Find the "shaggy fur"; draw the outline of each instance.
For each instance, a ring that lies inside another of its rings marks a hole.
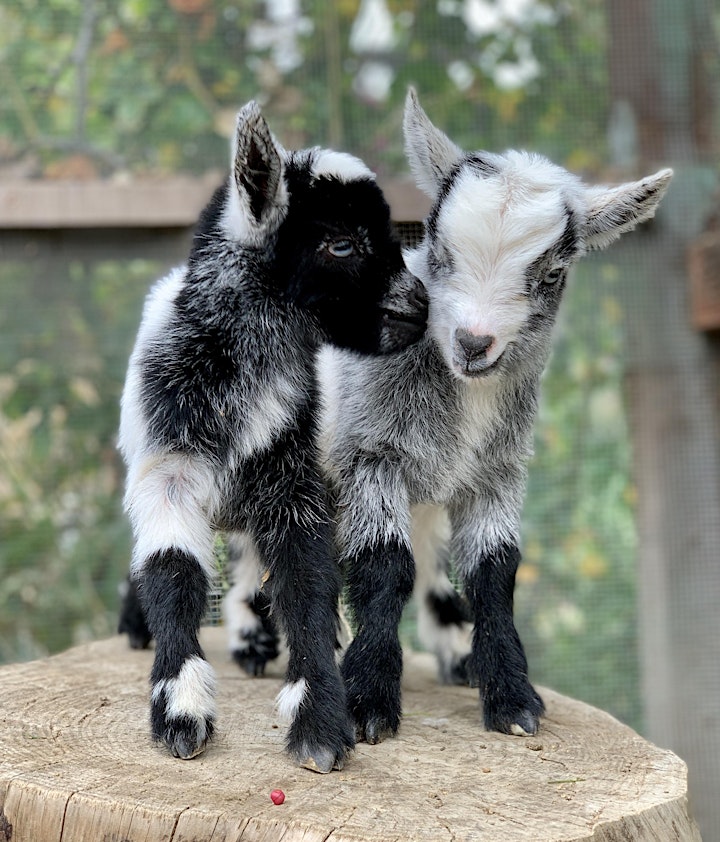
[[[428,333],[419,344],[391,358],[361,360],[331,349],[323,352],[321,369],[325,406],[326,471],[337,499],[338,541],[357,631],[341,666],[358,737],[373,743],[397,731],[401,714],[400,683],[402,660],[398,631],[401,612],[414,587],[416,561],[421,634],[438,655],[443,678],[455,681],[467,671],[479,687],[487,728],[515,734],[535,734],[544,704],[529,681],[526,658],[513,621],[513,589],[519,558],[519,526],[541,374],[550,351],[551,333],[570,267],[589,249],[601,248],[653,215],[672,175],[669,170],[616,188],[586,187],[578,178],[540,156],[513,151],[504,154],[464,153],[430,122],[411,91],[406,104],[404,129],[407,153],[417,181],[434,199],[422,244],[406,256],[407,264],[426,286],[430,302]],[[446,576],[448,553],[461,580],[467,607],[463,605]],[[473,625],[471,646],[463,644],[463,624],[468,613]]]
[[[297,762],[324,773],[340,765],[355,742],[335,653],[340,572],[331,552],[331,518],[317,459],[315,352],[325,340],[360,353],[378,353],[404,349],[423,334],[428,307],[420,283],[405,270],[398,243],[393,239],[387,205],[365,164],[350,156],[318,149],[287,153],[273,139],[256,105],[250,102],[239,114],[230,175],[201,216],[188,263],[158,283],[148,296],[122,399],[120,446],[128,467],[126,506],[136,536],[132,566],[148,627],[156,642],[151,701],[152,734],[176,756],[188,759],[203,750],[215,727],[214,678],[198,643],[197,633],[214,570],[213,545],[215,530],[248,533],[264,577],[264,595],[288,642],[289,660],[284,708],[292,717],[286,745]]]

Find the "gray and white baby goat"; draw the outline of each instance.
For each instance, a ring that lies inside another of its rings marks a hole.
[[[422,630],[437,650],[446,676],[452,674],[459,653],[447,649],[463,620],[455,593],[444,572],[448,550],[461,581],[474,626],[467,671],[479,687],[487,728],[514,734],[534,734],[545,705],[529,681],[525,654],[513,621],[513,591],[519,559],[519,527],[541,375],[549,355],[552,328],[570,267],[589,250],[605,248],[620,235],[653,216],[673,173],[669,170],[615,188],[586,186],[575,176],[540,156],[516,151],[501,154],[465,153],[431,123],[411,90],[406,103],[404,129],[407,154],[418,183],[434,200],[421,245],[405,255],[408,267],[426,286],[430,303],[428,331],[422,342],[394,357],[360,359],[339,351],[323,351],[321,382],[326,403],[326,472],[336,495],[340,555],[346,571],[349,602],[358,629],[341,666],[358,737],[373,743],[397,731],[401,715],[400,683],[403,660],[397,630],[402,610],[413,589],[417,561]]]

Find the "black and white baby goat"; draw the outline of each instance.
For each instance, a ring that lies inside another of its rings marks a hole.
[[[474,627],[467,671],[479,685],[486,727],[514,734],[535,734],[544,705],[528,678],[526,657],[513,620],[513,591],[519,559],[519,526],[541,374],[549,354],[552,328],[570,267],[589,249],[600,249],[654,214],[672,176],[670,169],[616,188],[588,187],[575,176],[539,156],[513,150],[504,154],[464,153],[430,122],[411,90],[406,103],[404,127],[406,148],[417,182],[434,200],[421,245],[406,254],[407,266],[426,285],[430,304],[427,336],[418,344],[394,357],[361,360],[329,349],[323,352],[321,381],[326,402],[327,472],[337,499],[338,542],[347,577],[349,604],[358,629],[341,666],[358,737],[373,743],[398,730],[401,713],[400,684],[402,663],[397,623],[417,577],[420,600],[420,630],[441,658],[441,670],[450,678],[461,654],[451,646],[464,618],[444,569],[448,552],[463,586]]]
[[[201,215],[188,263],[159,282],[148,295],[122,398],[120,446],[128,467],[126,506],[134,531],[133,574],[156,648],[151,677],[151,733],[177,757],[190,758],[202,751],[215,728],[214,677],[196,636],[214,571],[214,530],[247,532],[266,577],[264,591],[290,648],[287,680],[279,703],[291,720],[286,746],[299,763],[324,773],[339,766],[355,741],[335,652],[340,572],[332,552],[332,531],[326,491],[318,466],[315,351],[325,341],[363,353],[382,353],[404,349],[424,333],[428,306],[420,283],[405,270],[399,245],[392,234],[388,207],[369,170],[357,158],[327,150],[284,151],[274,140],[256,104],[250,103],[239,112],[230,175]]]

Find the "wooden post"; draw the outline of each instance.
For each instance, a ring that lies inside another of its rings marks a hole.
[[[718,435],[718,353],[717,344],[691,326],[686,253],[704,228],[717,186],[717,140],[712,133],[718,77],[711,4],[704,0],[608,0],[610,35],[609,65],[614,113],[627,115],[626,134],[637,137],[635,153],[622,163],[634,165],[629,178],[669,164],[677,173],[655,224],[623,241],[613,255],[621,266],[627,332],[626,389],[638,490],[638,575],[640,639],[647,732],[651,739],[678,752],[689,765],[691,806],[707,842],[720,841],[720,705],[720,563],[720,439]]]
[[[50,659],[0,668],[0,842],[316,842],[419,842],[423,840],[482,840],[486,842],[619,842],[701,842],[687,809],[685,764],[670,752],[655,747],[605,713],[543,689],[548,709],[537,738],[521,738],[482,731],[476,689],[438,686],[430,655],[407,655],[404,684],[404,720],[398,737],[375,746],[360,745],[343,770],[324,777],[295,767],[283,751],[284,726],[275,714],[274,699],[282,684],[281,671],[262,679],[245,678],[224,651],[224,629],[203,628],[202,645],[219,674],[218,737],[203,755],[189,762],[175,759],[149,740],[147,720],[148,678],[153,653],[129,650],[125,637],[87,644]],[[283,789],[286,802],[276,807],[269,797],[274,789]]]

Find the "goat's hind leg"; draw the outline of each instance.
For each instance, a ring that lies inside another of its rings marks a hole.
[[[133,571],[149,628],[155,639],[155,656],[151,676],[151,726],[154,739],[163,742],[174,756],[188,760],[203,751],[214,730],[215,714],[215,676],[198,642],[198,630],[207,605],[209,580],[213,570],[213,533],[206,516],[204,504],[210,480],[206,469],[185,459],[170,457],[138,472],[141,480],[129,482],[127,502],[136,537]]]
[[[450,525],[444,507],[432,505],[418,505],[413,508],[412,546],[416,567],[416,576],[414,593],[417,609],[417,633],[422,647],[436,655],[440,682],[446,684],[465,685],[469,684],[468,661],[470,655],[472,627],[470,611],[466,601],[449,579],[449,543]]]
[[[228,537],[228,569],[231,586],[223,601],[223,615],[228,634],[228,648],[234,660],[250,676],[263,676],[267,662],[278,657],[280,651],[278,633],[274,622],[270,615],[270,598],[262,586],[262,570],[256,547],[251,537],[245,533],[230,533]]]
[[[152,639],[152,635],[148,627],[145,615],[137,590],[137,584],[133,576],[128,576],[127,580],[123,583],[120,590],[121,600],[121,605],[118,623],[118,634],[128,633],[129,644],[132,649],[147,649]]]

